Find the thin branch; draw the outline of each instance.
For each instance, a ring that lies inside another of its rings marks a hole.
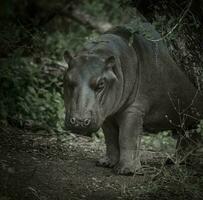
[[[145,38],[148,40],[152,42],[157,42],[161,41],[165,39],[178,27],[185,17],[189,11],[191,7],[193,0],[190,0],[190,1],[187,7],[180,18],[179,19],[178,21],[170,31],[163,36],[157,39],[153,39]]]

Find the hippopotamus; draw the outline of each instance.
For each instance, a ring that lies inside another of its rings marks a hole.
[[[105,167],[113,168],[117,174],[127,175],[132,174],[141,168],[140,155],[140,149],[141,137],[145,131],[155,133],[166,130],[171,130],[176,133],[184,133],[177,135],[182,135],[188,130],[194,128],[203,117],[203,97],[200,91],[190,81],[186,75],[177,65],[172,58],[163,42],[159,41],[156,46],[153,42],[146,39],[141,34],[133,33],[122,27],[117,27],[110,31],[100,35],[97,39],[87,42],[82,49],[73,56],[67,51],[64,52],[64,58],[68,66],[64,76],[64,98],[66,114],[65,121],[66,128],[74,133],[76,133],[89,136],[101,127],[103,130],[106,147],[106,155],[97,161],[97,165]],[[177,147],[187,143],[179,138]]]

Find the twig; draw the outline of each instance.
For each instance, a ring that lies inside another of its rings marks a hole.
[[[191,99],[191,103],[179,114],[182,114],[186,112],[194,103],[194,101],[198,94],[199,90],[197,90],[192,100]]]
[[[162,175],[163,170],[165,166],[165,163],[163,161],[161,168],[157,174],[156,174],[152,177],[152,181],[154,181],[161,173]]]
[[[180,24],[185,17],[189,11],[191,7],[193,0],[190,0],[190,1],[187,7],[180,18],[179,19],[178,21],[170,31],[163,36],[157,39],[153,39],[145,38],[149,41],[154,42],[158,42],[163,40],[167,38]]]

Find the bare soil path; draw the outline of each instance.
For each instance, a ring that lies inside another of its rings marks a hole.
[[[9,200],[14,199],[21,200],[71,200],[88,199],[103,200],[124,199],[147,200],[151,199],[155,200],[160,199],[166,200],[171,199],[185,200],[190,199],[200,200],[203,199],[203,169],[202,160],[196,161],[194,165],[188,167],[184,166],[179,167],[175,166],[164,166],[163,163],[166,158],[165,154],[148,151],[144,152],[142,157],[143,169],[143,174],[128,177],[115,175],[111,169],[95,167],[95,162],[104,152],[104,144],[100,141],[93,141],[91,138],[79,137],[72,135],[66,135],[66,136],[47,133],[46,131],[34,132],[22,130],[6,126],[0,126],[0,200]]]

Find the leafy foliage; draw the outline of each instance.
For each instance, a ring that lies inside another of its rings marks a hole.
[[[63,106],[60,93],[60,90],[57,85],[58,80],[53,77],[44,77],[41,67],[33,63],[32,59],[27,59],[19,58],[15,57],[8,62],[2,64],[0,81],[2,83],[0,87],[1,95],[1,101],[0,108],[1,118],[11,117],[15,117],[19,119],[30,119],[35,120],[39,122],[46,122],[50,125],[57,126],[60,120],[63,116]]]
[[[173,153],[173,152],[175,149],[175,140],[171,137],[171,133],[167,131],[164,131],[157,134],[152,135],[154,134],[144,136],[142,142],[144,146],[147,146],[147,150],[148,149],[160,151],[167,151]]]

